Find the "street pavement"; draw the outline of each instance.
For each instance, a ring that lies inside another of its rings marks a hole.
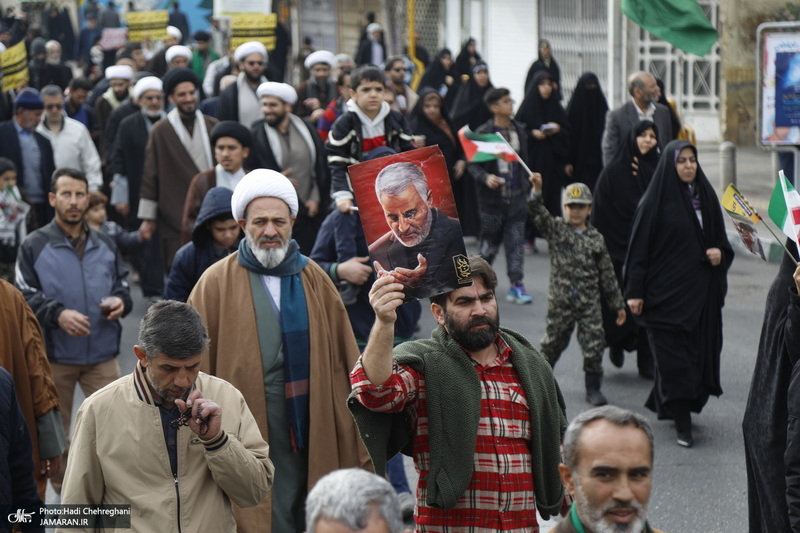
[[[741,425],[755,359],[767,290],[777,271],[777,265],[762,261],[737,249],[737,255],[729,274],[729,290],[724,313],[724,346],[722,356],[721,378],[724,394],[719,398],[712,397],[701,415],[693,417],[695,444],[690,450],[676,445],[674,424],[659,420],[643,406],[653,383],[638,377],[634,357],[629,357],[623,368],[617,369],[604,360],[605,378],[603,390],[611,403],[640,412],[651,421],[655,434],[654,488],[649,509],[651,525],[666,532],[701,531],[724,533],[747,530],[746,477]],[[534,301],[531,305],[518,306],[504,299],[509,286],[503,256],[496,261],[499,283],[497,291],[501,324],[521,332],[537,347],[544,333],[549,265],[546,242],[538,240],[539,253],[525,256],[525,284]],[[738,187],[766,217],[766,206],[774,184],[769,155],[754,149],[745,149],[737,153]],[[590,406],[584,400],[584,389],[580,350],[574,337],[554,370],[564,395],[569,419]],[[139,288],[134,286],[132,290],[135,304],[133,312],[123,320],[121,367],[124,375],[132,370],[136,360],[132,350],[146,305]],[[718,191],[719,154],[716,146],[700,146],[699,163]],[[436,324],[425,308],[418,336],[426,338]],[[468,240],[468,251],[476,253],[475,239]],[[548,532],[555,522],[543,523],[542,533]],[[50,491],[47,502],[56,502],[56,496]],[[78,391],[76,395],[76,409],[83,397]]]

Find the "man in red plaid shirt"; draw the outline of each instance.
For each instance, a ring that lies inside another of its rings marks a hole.
[[[500,326],[495,296],[496,276],[488,262],[474,256],[470,260],[474,285],[431,298],[431,310],[439,325],[430,339],[407,342],[392,349],[397,307],[403,303],[403,285],[387,274],[376,281],[369,296],[377,317],[365,350],[351,374],[352,395],[348,402],[377,471],[381,475],[387,459],[400,450],[413,457],[420,476],[415,514],[418,532],[487,531],[538,532],[537,509],[545,519],[567,509],[557,467],[561,461],[560,442],[566,426],[565,405],[549,364],[520,334]]]

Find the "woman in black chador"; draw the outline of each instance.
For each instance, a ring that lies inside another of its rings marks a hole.
[[[475,39],[470,37],[464,43],[455,61],[453,68],[456,78],[466,75],[471,75],[473,67],[480,63],[483,63],[481,56],[477,51]]]
[[[426,88],[432,88],[438,91],[442,95],[447,109],[451,108],[460,84],[453,71],[453,60],[451,51],[447,48],[442,48],[436,55],[434,59],[426,69],[420,81],[418,89],[419,92]]]
[[[651,120],[643,120],[631,131],[629,137],[609,164],[603,169],[595,188],[591,222],[603,235],[619,282],[622,287],[622,270],[626,255],[634,216],[638,204],[652,178],[660,157],[656,125]],[[603,307],[603,321],[611,362],[618,367],[623,366],[625,350],[637,350],[637,356],[639,372],[643,377],[653,378],[653,363],[646,332],[629,316],[623,326],[616,326],[616,312]]]
[[[593,191],[598,178],[603,167],[602,156],[602,138],[604,130],[608,104],[600,86],[598,77],[593,72],[585,72],[580,78],[570,99],[567,109],[567,114],[570,126],[571,157],[574,167],[572,181],[584,183]]]
[[[558,64],[552,56],[552,49],[549,41],[545,39],[540,39],[538,46],[538,58],[531,66],[527,74],[525,84],[525,93],[529,92],[533,84],[533,79],[536,74],[541,71],[547,71],[551,76],[553,87],[553,91],[556,98],[559,102],[562,99],[560,74],[560,69]]]
[[[656,413],[659,419],[675,420],[679,446],[692,447],[691,412],[700,413],[710,395],[721,396],[720,371],[720,355],[722,347],[722,310],[727,289],[727,272],[733,260],[733,251],[728,241],[718,198],[698,163],[696,148],[686,141],[676,140],[666,146],[650,184],[636,210],[624,270],[624,283],[627,302],[638,323],[646,329],[655,361],[654,386],[645,405]]]
[[[459,87],[450,114],[454,127],[458,131],[466,124],[473,131],[493,117],[484,100],[484,96],[489,89],[493,87],[490,78],[488,67],[485,63],[479,63],[472,68],[472,76]]]

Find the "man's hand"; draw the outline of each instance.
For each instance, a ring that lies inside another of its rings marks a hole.
[[[416,268],[412,269],[399,267],[390,272],[396,281],[408,287],[418,287],[427,271],[428,264],[426,258],[421,254],[417,255],[418,264]]]
[[[218,404],[211,400],[203,397],[201,391],[195,389],[189,395],[186,401],[176,398],[175,403],[181,413],[185,412],[187,408],[191,408],[192,415],[187,424],[190,429],[203,440],[210,440],[218,435],[221,428],[221,408]]]
[[[313,200],[309,200],[305,202],[305,205],[308,211],[308,216],[311,217],[315,217],[319,210],[319,202]]]
[[[321,104],[319,99],[315,98],[308,98],[303,101],[304,106],[308,108],[313,111],[321,108]]]
[[[313,111],[312,112],[309,117],[311,121],[315,123],[324,115],[325,111],[325,109],[320,108]]]
[[[351,214],[352,211],[353,203],[351,199],[340,199],[336,201],[336,206],[339,211],[345,214]]]
[[[376,315],[376,320],[386,324],[393,324],[397,318],[396,309],[403,304],[403,285],[397,282],[392,274],[384,270],[377,261],[374,264],[376,272],[383,273],[373,285],[369,294],[370,303]]]
[[[627,302],[628,305],[634,315],[641,315],[643,309],[644,299],[628,299]]]
[[[496,190],[502,187],[505,182],[504,178],[501,178],[491,173],[486,180],[486,186],[492,190]]]
[[[541,194],[542,190],[543,183],[543,179],[541,173],[533,172],[529,177],[529,181],[532,186],[532,194]]]
[[[458,160],[454,166],[454,176],[456,180],[459,180],[464,174],[466,170],[466,161],[462,160]]]
[[[721,263],[722,255],[722,251],[718,248],[710,248],[706,250],[706,254],[712,266],[717,266]]]
[[[621,326],[625,324],[627,318],[627,314],[625,309],[621,309],[617,311],[617,317],[615,322],[617,326]]]
[[[156,220],[143,220],[140,226],[139,231],[140,236],[144,240],[150,240],[157,228]]]
[[[40,466],[39,471],[41,477],[50,478],[58,472],[60,468],[62,455],[59,455],[54,457],[48,458],[40,458]]]
[[[115,204],[115,208],[118,213],[123,216],[127,216],[130,212],[130,204],[126,203],[121,203],[119,204]]]
[[[373,270],[367,263],[370,257],[355,257],[338,264],[336,269],[336,273],[339,278],[355,285],[363,285],[368,279]]]
[[[531,132],[532,136],[537,140],[543,140],[547,137],[546,136],[541,130],[537,129],[532,129]]]
[[[75,310],[69,309],[64,309],[59,315],[58,320],[58,324],[60,328],[70,335],[76,337],[86,336],[90,334],[90,322],[89,317]]]
[[[114,296],[103,298],[103,300],[99,305],[104,311],[107,320],[116,320],[121,317],[121,316],[124,311],[124,303],[121,298]]]
[[[799,262],[797,268],[793,274],[793,278],[795,282],[797,290],[798,290],[798,294],[800,294],[800,264]]]

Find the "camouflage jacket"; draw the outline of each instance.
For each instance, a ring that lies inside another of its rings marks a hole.
[[[553,217],[543,205],[541,196],[535,196],[529,203],[530,213],[534,218],[539,234],[548,241],[551,263],[551,268],[548,299],[562,301],[578,300],[588,303],[603,298],[610,309],[617,310],[624,308],[624,303],[606,244],[602,234],[587,222],[587,229],[582,232],[576,231],[567,221],[560,217]]]

